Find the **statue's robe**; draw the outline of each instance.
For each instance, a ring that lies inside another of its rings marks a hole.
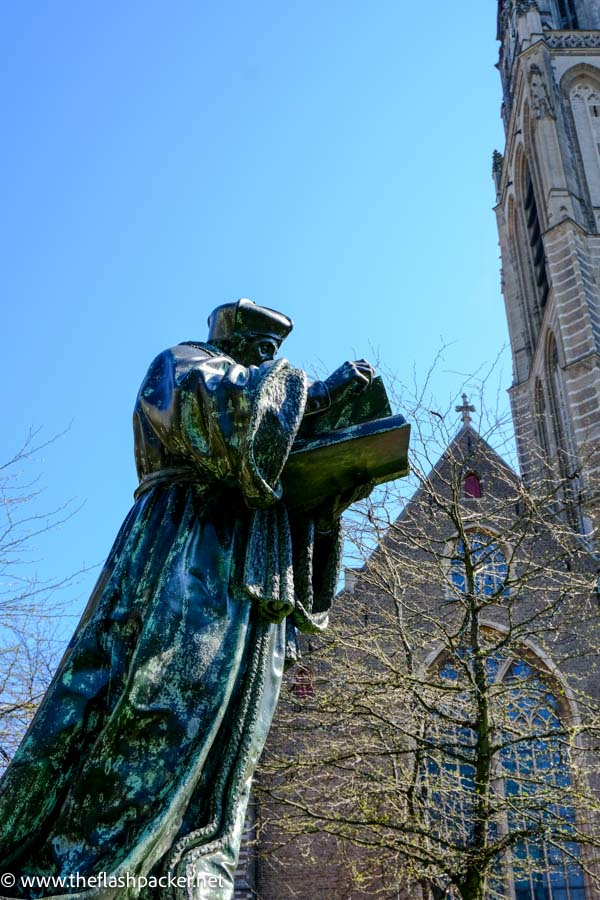
[[[323,630],[336,585],[340,554],[339,530],[319,535],[309,517],[297,520],[286,508],[279,479],[306,407],[306,376],[283,360],[245,369],[210,345],[189,343],[167,350],[154,361],[139,392],[134,415],[135,451],[140,482],[135,503],[119,533],[84,614],[47,693],[0,787],[0,871],[31,875],[106,874],[107,887],[1,891],[6,896],[135,897],[138,889],[113,885],[124,876],[197,876],[197,887],[146,889],[144,897],[229,898],[252,774],[270,726],[282,677],[287,632]]]

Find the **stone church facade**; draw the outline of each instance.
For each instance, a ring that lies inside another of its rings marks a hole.
[[[514,474],[473,428],[466,401],[462,409],[463,424],[427,477],[440,478],[449,459],[460,459],[460,503],[469,534],[477,541],[497,542],[499,559],[511,557],[509,527],[500,521],[500,509],[519,517],[522,491],[551,494],[556,519],[572,537],[573,552],[560,556],[561,578],[589,586],[560,619],[548,620],[534,639],[523,641],[523,654],[509,654],[500,667],[506,679],[516,666],[533,666],[556,701],[555,712],[566,719],[577,717],[577,694],[600,700],[600,680],[593,654],[599,601],[592,591],[600,565],[597,534],[600,523],[600,0],[498,0],[499,69],[503,90],[502,116],[506,133],[504,153],[494,152],[493,173],[497,196],[496,209],[502,261],[502,281],[513,361],[513,384],[509,391],[521,474]],[[269,810],[271,824],[263,831],[250,822],[235,897],[265,900],[328,898],[335,900],[381,895],[400,899],[427,896],[397,882],[359,887],[352,883],[330,837],[320,835],[292,840],[278,855],[263,853],[275,836],[277,811]],[[522,900],[589,900],[600,897],[598,858],[589,849],[576,856],[571,867],[551,861],[552,852],[542,844],[540,862],[528,873],[516,875],[507,864],[495,885],[493,896]],[[451,528],[444,529],[418,492],[400,516],[395,548],[400,573],[410,545],[410,521],[430,523],[430,533],[448,544],[457,539]],[[415,574],[403,576],[426,610],[448,601],[448,583],[457,585],[450,563],[448,572],[436,582],[421,583]],[[283,691],[283,716],[302,711],[302,698],[311,694],[313,673],[308,665],[299,675],[292,670]],[[361,571],[352,572],[339,599],[340,615],[370,594],[369,565],[376,566],[379,547]],[[531,615],[545,590],[539,582],[518,597],[518,615]],[[422,642],[422,665],[441,668],[444,660],[433,638]],[[489,611],[489,628],[499,634],[507,627],[506,608]],[[279,753],[287,738],[276,723],[267,747]],[[550,534],[539,544],[552,560],[554,537]],[[569,645],[589,642],[589,654],[571,653]],[[528,554],[527,541],[513,557],[520,567]],[[547,593],[556,590],[556,571],[548,578]],[[262,812],[258,800],[252,813],[260,824]],[[600,832],[600,821],[593,819],[588,827]],[[572,617],[579,602],[582,615]]]
[[[511,804],[501,800],[518,781],[529,782],[531,768],[543,773],[543,788],[556,806],[559,797],[567,824],[586,817],[594,830],[599,828],[593,789],[581,810],[570,792],[585,767],[590,780],[599,776],[587,763],[595,756],[567,749],[571,725],[584,714],[589,696],[600,701],[597,657],[600,638],[598,603],[593,589],[598,561],[559,513],[553,527],[553,508],[527,513],[528,491],[523,482],[472,425],[469,404],[463,404],[460,429],[428,471],[422,471],[422,483],[361,569],[347,571],[346,588],[338,597],[336,637],[345,646],[348,627],[356,659],[333,669],[334,680],[361,682],[369,686],[331,712],[331,672],[315,645],[307,645],[301,671],[292,669],[282,691],[279,711],[265,753],[262,780],[286,771],[287,761],[302,758],[306,750],[302,735],[290,738],[299,722],[317,754],[334,759],[356,750],[357,760],[365,759],[378,732],[368,720],[349,745],[335,723],[354,705],[359,709],[372,700],[376,716],[393,714],[385,743],[403,760],[407,705],[415,695],[402,689],[401,678],[386,688],[382,667],[388,666],[391,680],[405,664],[402,640],[408,637],[415,660],[416,694],[439,676],[447,677],[453,637],[470,618],[466,613],[464,564],[460,547],[465,538],[471,545],[477,568],[475,578],[484,601],[476,624],[479,637],[493,644],[486,663],[495,666],[493,694],[501,698],[518,682],[520,713],[528,719],[522,734],[532,734],[532,719],[550,721],[561,739],[553,745],[539,741],[532,753],[514,754],[506,764],[519,773],[515,781],[499,770],[496,781],[504,780],[494,811],[502,829],[511,815]],[[310,821],[311,833],[290,838],[280,824],[290,812],[259,793],[257,842],[247,861],[253,884],[240,897],[352,900],[375,896],[399,900],[430,900],[435,897],[404,876],[402,861],[390,868],[383,853],[364,865],[358,884],[350,874],[362,868],[352,856],[370,853],[340,842]],[[586,847],[573,847],[567,860],[552,843],[541,840],[531,860],[522,865],[509,854],[503,855],[486,900],[588,900],[600,896],[598,858]],[[309,765],[293,788],[326,808],[328,793],[335,808],[354,809],[342,786],[322,795],[318,762],[312,772]],[[401,814],[403,787],[395,792],[388,766],[377,768],[377,789]],[[451,777],[445,800],[441,791],[440,803],[463,829],[461,802],[453,803],[455,784]],[[439,829],[435,805],[420,820]],[[357,809],[373,787],[361,780]],[[401,598],[403,625],[395,618],[395,599]],[[438,772],[429,779],[428,790],[437,791]],[[323,733],[319,733],[320,702],[325,713]],[[384,651],[370,652],[371,640]],[[383,687],[384,697],[378,709],[376,699]],[[433,753],[425,770],[437,765]],[[364,881],[364,871],[372,873],[372,882]]]

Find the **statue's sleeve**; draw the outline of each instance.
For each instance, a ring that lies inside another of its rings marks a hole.
[[[161,354],[153,363],[140,392],[138,404],[159,440],[172,456],[196,467],[209,480],[225,480],[241,489],[248,506],[260,508],[270,505],[282,497],[280,476],[304,413],[307,391],[305,374],[284,360],[271,361],[258,366],[243,367],[226,356],[212,357],[198,355],[198,351],[174,349]]]
[[[334,522],[329,532],[319,532],[312,518],[307,517],[292,521],[294,556],[295,605],[294,612],[294,624],[299,631],[307,633],[317,633],[322,631],[328,626],[329,612],[335,596],[342,557],[343,543],[341,523],[339,519]]]

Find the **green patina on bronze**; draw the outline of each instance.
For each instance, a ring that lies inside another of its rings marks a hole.
[[[267,735],[277,699],[287,649],[293,655],[296,630],[315,632],[325,629],[335,590],[341,555],[339,515],[357,489],[325,499],[320,508],[300,511],[286,506],[281,477],[304,417],[322,407],[324,391],[333,400],[348,393],[352,379],[362,388],[367,364],[338,370],[325,385],[307,386],[305,374],[284,360],[252,359],[245,333],[235,359],[223,350],[226,341],[181,344],[161,354],[152,364],[140,390],[134,413],[135,452],[140,482],[134,506],[122,526],[79,625],[36,716],[0,786],[0,869],[16,875],[91,875],[104,872],[114,880],[123,875],[196,877],[196,887],[145,889],[143,897],[230,898],[252,775]],[[82,890],[14,890],[11,897],[138,897],[137,887]],[[275,351],[292,324],[275,312]],[[240,309],[251,313],[254,339],[261,307]]]

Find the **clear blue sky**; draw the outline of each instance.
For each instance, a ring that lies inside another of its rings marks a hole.
[[[1,253],[4,399],[0,459],[7,459],[32,425],[50,436],[71,424],[70,431],[39,457],[33,469],[47,488],[38,508],[48,508],[73,496],[85,505],[75,518],[39,547],[39,575],[51,577],[103,559],[131,502],[135,482],[130,411],[148,363],[158,351],[183,339],[204,339],[206,315],[215,305],[244,295],[290,314],[297,323],[284,355],[306,368],[334,368],[347,357],[376,355],[405,379],[425,372],[441,341],[452,342],[434,386],[447,397],[462,386],[454,371],[470,372],[495,355],[506,338],[490,171],[492,150],[502,146],[494,0],[420,4],[397,0],[321,0],[206,3],[202,0],[91,0],[85,3],[40,0],[1,6],[0,100],[3,112]],[[512,379],[507,359],[502,376],[506,388]]]

